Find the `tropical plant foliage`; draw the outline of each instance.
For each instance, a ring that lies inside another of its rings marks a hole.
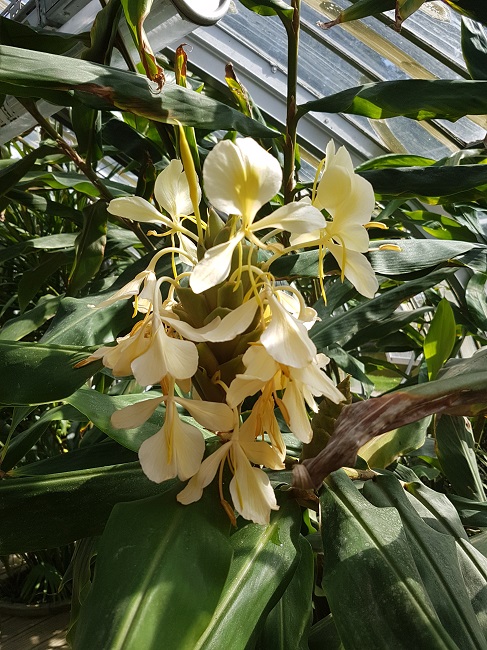
[[[485,418],[487,411],[487,233],[485,228],[487,151],[481,145],[439,160],[404,154],[381,156],[353,169],[348,152],[329,143],[313,187],[299,181],[296,136],[300,118],[310,111],[420,120],[487,114],[486,16],[476,3],[447,2],[465,15],[461,41],[471,80],[399,80],[356,87],[297,107],[294,98],[296,65],[290,65],[287,121],[284,134],[268,125],[230,67],[222,71],[231,92],[227,97],[192,80],[182,46],[171,63],[153,54],[142,27],[151,3],[111,0],[99,13],[89,38],[38,31],[2,18],[0,36],[0,93],[17,97],[39,125],[2,148],[0,164],[0,519],[0,557],[77,543],[65,581],[73,592],[69,641],[76,650],[202,649],[433,648],[487,649],[487,526]],[[290,61],[298,59],[300,1],[240,1],[247,9],[275,19],[287,32]],[[398,25],[424,3],[405,0],[358,0],[329,27],[395,8]],[[128,21],[147,75],[109,66],[120,19]],[[39,99],[64,107],[55,120],[42,117]]]

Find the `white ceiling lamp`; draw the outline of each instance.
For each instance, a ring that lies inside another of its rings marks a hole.
[[[156,52],[172,44],[180,44],[185,36],[199,27],[213,25],[226,14],[231,4],[231,0],[154,0],[149,16],[145,20],[144,27],[152,48]],[[94,20],[101,7],[99,0],[31,0],[23,4],[19,0],[4,10],[3,15],[36,27],[41,27],[64,33],[78,34],[90,30]],[[0,144],[4,144],[35,125],[35,121],[15,98],[7,97],[0,109]],[[130,55],[137,61],[137,51],[125,23],[121,20],[120,27],[121,35]],[[37,103],[39,111],[46,117],[51,116],[61,108],[41,100]],[[123,58],[114,50],[112,65],[121,68],[125,67]]]

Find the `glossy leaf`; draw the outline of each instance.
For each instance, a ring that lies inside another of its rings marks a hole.
[[[357,332],[367,325],[379,322],[385,317],[391,315],[403,301],[425,290],[434,286],[453,273],[456,269],[442,269],[418,279],[409,281],[382,294],[373,299],[362,302],[355,307],[330,319],[325,319],[315,324],[311,331],[311,337],[316,346],[320,349],[333,343],[344,344]]]
[[[85,537],[101,534],[112,509],[116,503],[136,500],[166,491],[174,483],[168,482],[160,486],[148,481],[137,462],[128,464],[76,471],[60,474],[6,480],[0,482],[0,516],[2,521],[8,521],[10,526],[3,526],[0,535],[0,555],[60,546]]]
[[[52,296],[46,295],[41,298],[35,307],[14,318],[9,320],[5,324],[0,330],[0,340],[18,341],[36,330],[55,315],[61,300],[61,296]]]
[[[322,586],[326,594],[336,627],[346,649],[373,648],[388,650],[392,648],[408,650],[412,647],[445,648],[458,649],[439,620],[421,580],[400,516],[395,508],[376,508],[363,497],[343,472],[331,475],[321,499],[324,566]],[[358,584],[361,588],[350,588]]]
[[[140,401],[146,400],[153,396],[159,396],[152,393],[111,396],[87,389],[80,389],[67,397],[66,401],[82,413],[102,431],[125,447],[136,452],[144,440],[153,435],[160,429],[164,421],[165,408],[162,404],[151,417],[141,426],[136,429],[117,429],[112,426],[110,418],[115,411]]]
[[[428,378],[431,380],[436,378],[440,369],[451,354],[456,340],[456,326],[455,319],[452,308],[448,300],[444,298],[438,304],[434,315],[424,340],[424,354],[428,371]]]
[[[480,24],[468,18],[462,18],[461,25],[461,36],[462,52],[469,73],[473,80],[487,80],[487,37],[483,26]]]
[[[87,45],[89,40],[88,34],[84,33],[77,35],[61,33],[61,32],[39,29],[31,26],[27,23],[21,23],[16,20],[12,20],[4,16],[0,16],[0,43],[3,45],[11,45],[36,51],[62,55],[75,52],[80,49],[80,46]]]
[[[248,524],[231,535],[231,544],[234,550],[234,555],[227,580],[223,589],[220,600],[213,614],[211,622],[191,650],[220,650],[223,646],[235,650],[244,650],[251,639],[259,630],[259,626],[283,594],[293,575],[299,560],[299,532],[301,517],[300,508],[291,500],[285,500],[278,511],[271,514],[270,525]]]
[[[67,65],[64,57],[5,46],[0,46],[0,57],[2,61],[0,72],[0,91],[23,97],[40,97],[64,105],[71,105],[70,91],[74,91],[77,99],[91,108],[125,110],[156,121],[173,124],[177,122],[187,125],[209,130],[234,129],[246,135],[271,138],[278,137],[278,133],[244,116],[239,112],[206,96],[178,86],[166,85],[160,93],[154,93],[149,81],[143,76],[83,61],[77,61],[75,65]]]
[[[425,588],[442,624],[458,647],[463,649],[485,647],[486,641],[475,615],[458,562],[454,537],[438,532],[424,522],[409,502],[399,482],[393,476],[379,476],[373,481],[366,481],[363,493],[366,499],[374,505],[389,509],[392,505],[397,508],[406,532],[411,552]],[[487,588],[487,581],[483,587]]]
[[[402,116],[417,120],[432,119],[446,119],[454,121],[466,115],[481,115],[487,113],[487,82],[481,81],[422,80],[411,79],[405,80],[380,82],[367,84],[348,89],[327,97],[311,101],[298,107],[298,116],[301,117],[309,112],[342,113],[360,115],[374,119],[381,119]]]
[[[12,439],[0,464],[1,471],[7,472],[13,468],[27,453],[37,442],[47,428],[50,422],[54,420],[65,420],[76,419],[77,415],[77,411],[66,405],[62,405],[49,409],[43,413],[41,417],[33,423],[30,427],[19,433]]]
[[[50,235],[27,240],[0,250],[0,263],[35,250],[52,250],[69,249],[74,247],[76,235],[71,233],[63,233],[56,235]]]
[[[478,467],[475,450],[476,445],[470,423],[466,418],[458,416],[454,417],[445,415],[438,419],[435,430],[436,449],[438,458],[443,472],[452,486],[454,491],[459,495],[477,501],[484,501],[486,497]]]
[[[487,279],[487,274],[479,272],[474,274],[469,281],[466,290],[466,301],[470,315],[475,323],[482,331],[487,332],[487,297],[486,293]]]
[[[269,614],[265,622],[263,630],[256,646],[256,650],[308,650],[307,638],[312,615],[312,597],[314,585],[314,557],[312,549],[305,537],[299,537],[300,559],[290,583],[281,598]]]
[[[42,343],[0,341],[0,404],[16,405],[39,404],[62,400],[70,395],[78,388],[101,367],[101,362],[95,362],[79,368],[75,368],[76,364],[87,357],[86,351],[79,347],[50,345]]]
[[[319,26],[326,29],[342,23],[360,19],[383,12],[395,9],[396,5],[396,0],[358,0],[339,13],[338,17],[332,21],[318,23]]]
[[[330,613],[328,616],[312,626],[308,640],[308,644],[309,650],[323,650],[324,647],[327,650],[344,650],[344,648],[334,622],[333,616]]]
[[[428,417],[421,420],[397,428],[383,434],[372,439],[359,449],[358,454],[362,459],[366,461],[371,468],[385,468],[392,464],[398,458],[412,451],[419,449],[424,443],[427,431],[431,418]]]
[[[103,261],[107,235],[107,224],[108,216],[106,203],[103,201],[99,201],[86,208],[83,214],[84,218],[83,229],[79,234],[75,242],[76,257],[68,279],[70,293],[75,294],[87,284],[97,273]]]
[[[163,643],[165,650],[184,650],[197,647],[197,640],[211,619],[226,580],[232,556],[232,548],[229,542],[229,520],[220,505],[217,490],[206,490],[202,500],[184,507],[175,500],[179,487],[154,498],[119,505],[114,509],[98,547],[96,572],[91,590],[81,608],[73,649],[111,648],[109,650],[157,650]]]

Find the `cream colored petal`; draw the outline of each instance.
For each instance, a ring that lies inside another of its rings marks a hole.
[[[108,204],[107,211],[111,214],[134,221],[154,223],[161,223],[168,227],[173,225],[171,221],[163,215],[153,206],[147,201],[141,197],[134,196],[130,197],[125,197],[114,199]]]
[[[154,272],[150,271],[147,275],[145,279],[143,290],[140,292],[138,300],[143,304],[148,303],[151,305],[155,304],[158,301],[160,293],[160,285]]]
[[[233,430],[234,420],[234,415],[232,410],[227,404],[175,397],[175,401],[182,405],[191,415],[194,419],[207,429],[214,432],[224,432]]]
[[[273,295],[268,298],[272,314],[271,320],[259,340],[270,355],[278,362],[293,367],[301,367],[311,362],[316,354],[316,349],[304,325],[289,314]]]
[[[300,246],[304,247],[307,243],[311,242],[315,242],[321,239],[321,230],[316,230],[308,233],[300,234],[291,234],[290,239],[290,244],[293,246]]]
[[[258,307],[257,299],[253,297],[232,311],[219,322],[216,327],[207,333],[206,340],[212,342],[218,342],[231,341],[238,335],[244,332],[251,324],[255,317]]]
[[[328,247],[331,252],[344,272],[345,277],[353,284],[359,293],[369,298],[373,298],[378,289],[378,282],[370,263],[365,256],[358,252],[347,250],[344,251],[343,247],[337,245],[329,241]]]
[[[248,348],[243,357],[242,360],[246,368],[245,374],[259,379],[264,382],[269,381],[279,369],[278,365],[274,359],[269,354],[265,348],[261,345],[253,345]]]
[[[306,409],[302,393],[300,392],[296,382],[290,381],[283,395],[283,402],[289,415],[289,427],[295,436],[304,443],[308,443],[312,440],[313,433],[308,415]]]
[[[173,422],[173,452],[176,458],[177,474],[179,478],[183,481],[188,479],[198,472],[202,462],[205,449],[205,444],[204,439],[200,430],[186,422],[181,421],[176,412]]]
[[[261,207],[276,195],[280,188],[282,179],[282,172],[278,161],[251,138],[238,138],[235,143],[229,140],[220,141],[208,155],[203,168],[204,188],[209,200],[214,207],[229,215],[242,215],[248,224],[251,223],[257,212]]]
[[[206,252],[203,258],[194,268],[190,277],[190,285],[194,293],[198,294],[224,281],[229,276],[233,253],[238,244],[244,238],[244,234],[242,231],[228,241],[213,247]]]
[[[196,373],[198,362],[198,353],[194,343],[169,337],[165,332],[161,323],[152,334],[150,345],[146,352],[134,360],[131,365],[133,375],[142,386],[146,386],[158,383],[168,374],[177,379],[186,379],[191,377]]]
[[[234,444],[234,456],[235,474],[229,486],[234,506],[241,516],[248,520],[264,525],[269,523],[271,510],[278,510],[275,494],[268,477],[262,470],[251,466],[245,454],[238,444]]]
[[[102,308],[124,299],[128,299],[138,294],[142,283],[150,272],[146,270],[136,275],[134,279],[129,282],[116,292],[110,297],[96,305],[96,308]]]
[[[160,431],[143,441],[139,449],[139,459],[144,474],[153,482],[158,483],[177,477],[177,472],[176,459],[174,454],[168,456],[168,449],[166,435],[166,423]]]
[[[352,188],[349,194],[343,197],[343,201],[336,210],[333,215],[334,219],[339,219],[343,225],[355,223],[363,226],[371,220],[371,216],[375,206],[375,198],[373,188],[370,182],[356,174],[352,176]]]
[[[272,214],[265,217],[253,224],[252,229],[254,231],[265,229],[279,229],[298,234],[308,233],[325,227],[326,223],[324,218],[320,211],[315,207],[306,203],[297,202],[288,204],[277,209]]]
[[[259,378],[258,378],[242,374],[236,376],[234,380],[231,383],[228,391],[225,397],[230,408],[234,408],[241,404],[246,397],[256,394],[266,383]]]
[[[284,469],[285,466],[277,451],[270,446],[266,441],[241,441],[240,444],[248,459],[254,464],[261,465],[274,470]]]
[[[138,329],[135,333],[117,340],[117,346],[109,351],[104,359],[104,363],[111,368],[114,376],[128,376],[132,374],[131,364],[135,358],[145,353],[150,344],[150,337],[145,335],[150,331],[150,321],[148,321]]]
[[[227,442],[216,451],[205,459],[202,463],[198,471],[190,480],[186,486],[177,496],[177,501],[185,505],[195,502],[201,498],[204,488],[212,481],[215,476],[220,464],[224,459],[232,445],[232,442]]]
[[[333,214],[352,190],[352,182],[351,175],[344,169],[338,166],[330,165],[325,170],[319,183],[314,202],[315,207],[320,210],[325,209],[331,214]]]
[[[344,397],[329,377],[322,371],[317,363],[313,363],[304,368],[294,369],[291,370],[291,377],[307,388],[313,396],[325,396],[336,403],[343,401]],[[309,400],[309,405],[313,408],[314,401]]]
[[[111,423],[115,428],[124,429],[130,429],[139,427],[149,419],[164,399],[163,397],[159,397],[160,398],[147,399],[118,410],[113,413],[111,417]]]
[[[342,224],[338,221],[327,224],[326,233],[329,237],[333,237],[336,244],[343,245],[348,249],[363,253],[369,249],[369,236],[367,231],[363,226],[356,224]]]
[[[220,317],[215,318],[212,322],[201,328],[193,328],[190,324],[173,317],[168,317],[163,313],[161,317],[163,321],[187,339],[197,342],[203,342],[208,340],[208,334],[213,332],[213,331],[221,321]]]
[[[181,249],[189,256],[195,260],[193,265],[187,257],[183,257],[182,260],[186,265],[194,266],[197,262],[197,247],[195,243],[188,237],[182,233],[178,233],[178,237],[180,244]]]
[[[167,166],[157,177],[154,188],[154,195],[159,205],[170,214],[173,219],[177,218],[180,215],[189,215],[193,213],[193,208],[190,196],[188,182],[181,161],[173,158]]]

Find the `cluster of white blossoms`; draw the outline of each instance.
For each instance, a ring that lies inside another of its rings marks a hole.
[[[336,259],[343,273],[363,295],[373,297],[378,283],[365,255],[370,241],[365,227],[375,206],[372,185],[354,173],[351,158],[343,147],[336,152],[332,142],[328,147],[323,172],[310,197],[271,210],[269,202],[279,193],[283,176],[278,161],[250,138],[220,141],[208,155],[203,168],[204,191],[210,207],[207,220],[200,216],[201,193],[188,151],[181,146],[182,163],[174,159],[157,178],[154,195],[160,210],[139,196],[111,200],[108,210],[119,217],[162,225],[168,244],[156,253],[147,269],[98,307],[131,298],[137,319],[131,333],[96,351],[86,362],[100,358],[116,377],[133,375],[141,386],[160,386],[162,395],[151,396],[113,414],[113,426],[128,429],[141,426],[162,403],[166,406],[163,428],[142,443],[139,454],[142,469],[151,481],[160,482],[176,477],[188,483],[176,498],[184,505],[200,499],[203,490],[218,474],[221,502],[232,519],[235,511],[245,518],[261,524],[269,523],[270,511],[279,508],[267,473],[261,468],[283,469],[286,450],[274,410],[278,409],[293,434],[306,444],[313,437],[308,410],[318,411],[316,399],[324,396],[338,403],[344,398],[323,370],[329,359],[318,352],[308,333],[318,316],[294,286],[276,279],[269,270],[274,259],[309,246],[320,251],[320,278],[323,282],[322,260],[327,249]],[[201,429],[180,418],[178,407],[182,407],[197,423],[220,438],[219,448],[204,459],[205,444]],[[156,263],[166,253],[172,256],[173,276],[156,277]],[[226,464],[232,476],[228,487],[233,506],[227,501],[223,478]],[[175,259],[185,264],[188,270],[177,275]],[[266,205],[268,215],[257,219],[258,212]]]

